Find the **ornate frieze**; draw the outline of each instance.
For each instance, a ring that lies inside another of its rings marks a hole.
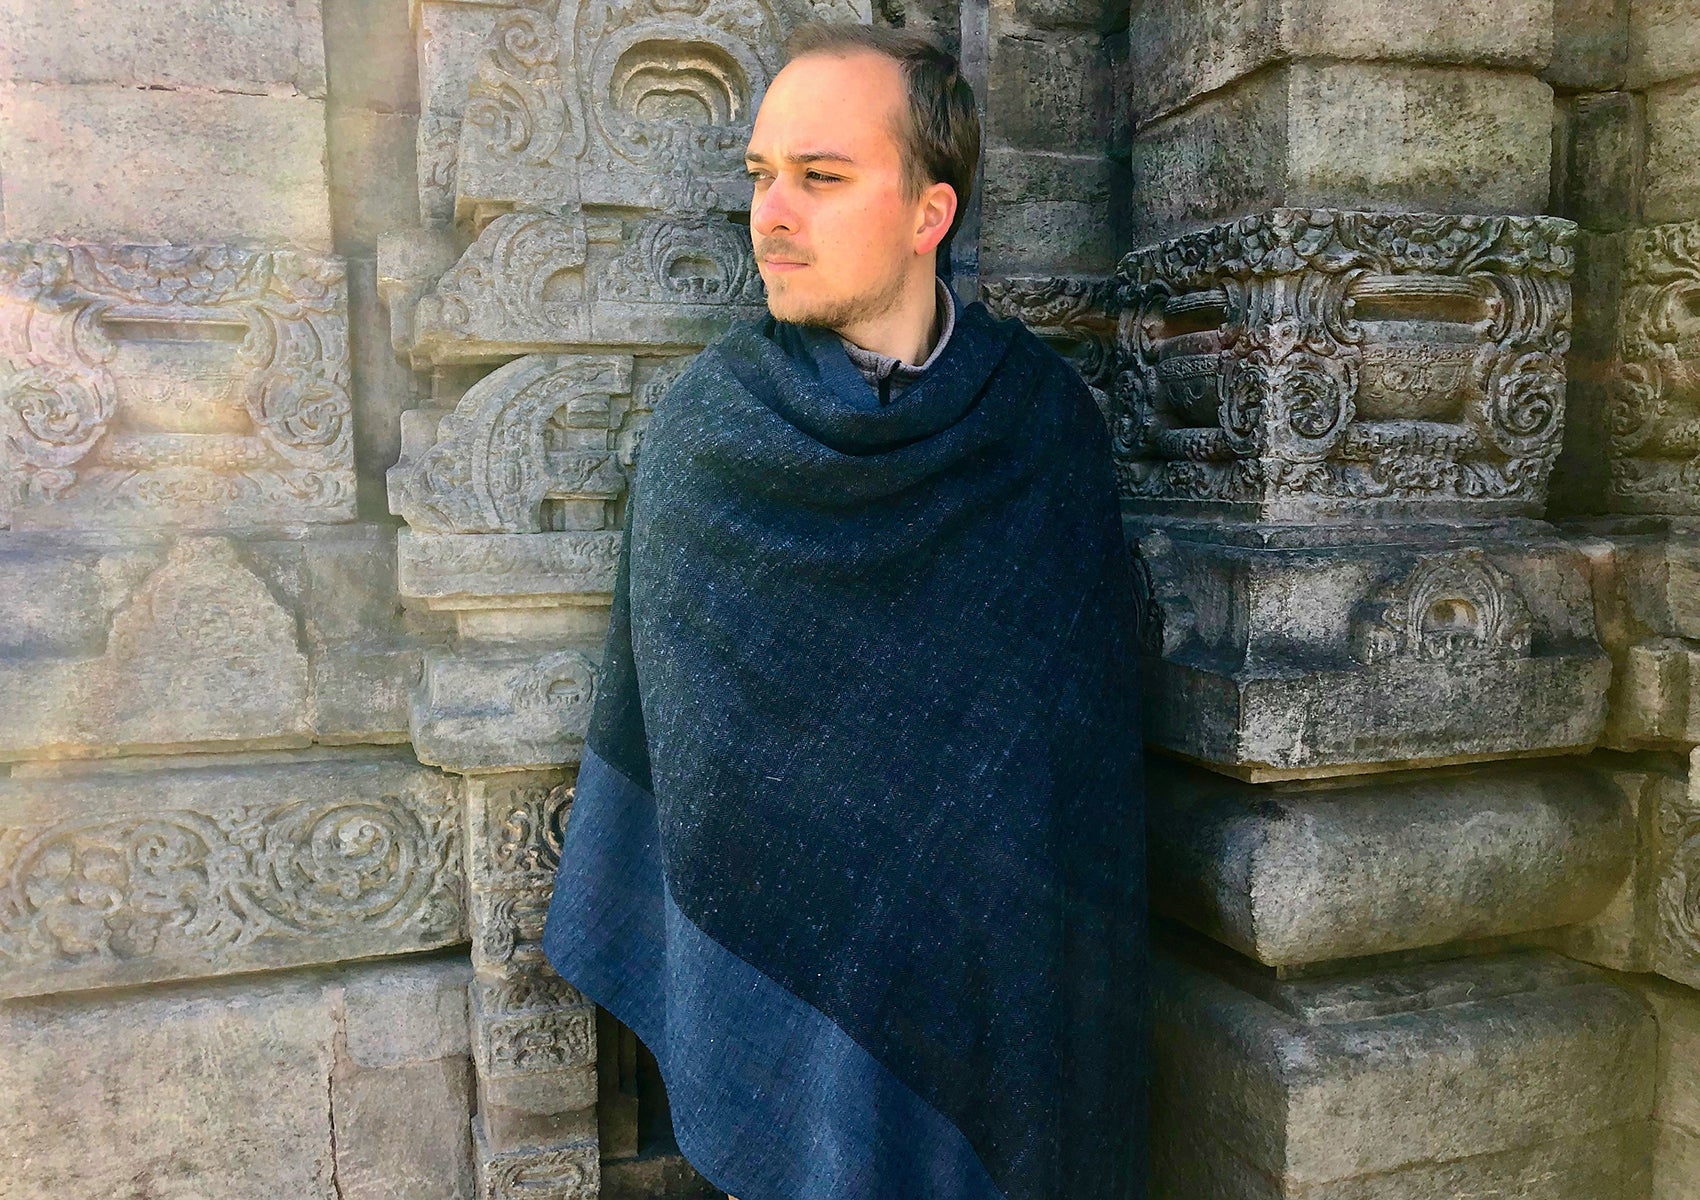
[[[1159,614],[1146,647],[1148,689],[1156,699],[1144,708],[1151,741],[1213,768],[1256,782],[1417,765],[1578,751],[1594,746],[1603,728],[1611,662],[1596,640],[1593,602],[1582,558],[1575,550],[1530,528],[1476,534],[1463,548],[1454,530],[1416,527],[1366,543],[1352,526],[1291,527],[1160,520],[1160,526],[1133,526],[1147,611]]]
[[[1122,262],[1121,373],[1113,400],[1112,429],[1123,493],[1147,511],[1218,512],[1260,519],[1385,515],[1537,514],[1562,434],[1573,224],[1556,218],[1455,216],[1277,209],[1135,251]]]
[[[1626,234],[1611,397],[1607,418],[1612,506],[1620,511],[1687,514],[1700,512],[1700,221],[1653,227]]]
[[[1117,314],[1120,301],[1118,284],[1113,280],[1063,276],[1057,277],[1016,277],[981,281],[981,300],[998,317],[1020,319],[1027,327],[1072,362],[1092,391],[1107,421],[1112,418],[1111,397],[1120,363],[1117,342]]]
[[[0,243],[0,520],[19,527],[168,523],[211,526],[352,520],[355,510],[345,279],[341,260],[226,246],[112,246]]]
[[[439,773],[397,760],[337,761],[12,780],[0,788],[0,997],[211,975],[453,945],[466,935],[457,783]]]

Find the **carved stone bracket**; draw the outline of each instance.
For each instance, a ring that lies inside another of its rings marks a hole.
[[[345,281],[341,260],[223,246],[106,246],[0,243],[0,521],[21,527],[162,523],[210,526],[351,520],[355,513]]]
[[[1645,229],[1626,235],[1611,398],[1607,422],[1611,471],[1611,503],[1617,511],[1686,514],[1700,513],[1700,220]]]
[[[1017,318],[1074,364],[1090,388],[1107,422],[1113,418],[1112,393],[1121,367],[1116,334],[1121,291],[1115,280],[1073,277],[1016,277],[981,281],[981,299],[995,316]]]
[[[1538,514],[1562,433],[1573,225],[1557,218],[1455,216],[1278,209],[1139,250],[1122,260],[1121,341],[1126,364],[1113,400],[1113,431],[1122,489],[1144,511],[1207,512],[1274,520],[1322,517]]]

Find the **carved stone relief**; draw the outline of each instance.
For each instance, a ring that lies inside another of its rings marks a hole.
[[[1656,870],[1657,888],[1657,917],[1655,945],[1655,964],[1660,973],[1693,987],[1700,987],[1700,788],[1696,788],[1696,768],[1700,766],[1700,751],[1691,756],[1687,786],[1662,789],[1659,796]]]
[[[8,243],[0,245],[0,520],[18,527],[168,523],[207,526],[351,520],[355,509],[345,282],[341,260],[223,246],[102,246]]]
[[[595,699],[596,666],[586,654],[575,649],[485,654],[434,652],[426,656],[424,676],[410,731],[415,750],[423,762],[467,772],[526,769],[577,761]]]
[[[1610,447],[1612,505],[1622,512],[1700,513],[1700,221],[1637,230],[1627,236],[1608,427]]]
[[[14,779],[0,788],[0,998],[331,961],[355,956],[398,953],[454,944],[465,937],[458,787],[453,779],[399,760],[339,760],[261,766],[191,769],[68,778]]]
[[[1127,363],[1114,398],[1113,432],[1123,492],[1147,511],[1218,511],[1260,519],[1385,515],[1538,514],[1562,431],[1573,224],[1555,218],[1450,216],[1277,209],[1137,251],[1122,261],[1121,347]]]
[[[1354,658],[1366,664],[1402,659],[1457,662],[1490,661],[1528,657],[1530,649],[1530,619],[1527,606],[1511,579],[1478,550],[1425,558],[1412,570],[1383,586],[1362,606],[1348,634]]]
[[[1067,277],[1015,278],[981,281],[981,300],[999,318],[1017,318],[1071,362],[1089,386],[1107,422],[1112,418],[1112,395],[1120,365],[1117,343],[1117,314],[1120,301],[1118,285],[1113,280]]]

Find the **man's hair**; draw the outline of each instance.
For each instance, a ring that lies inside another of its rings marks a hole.
[[[797,27],[785,44],[786,62],[811,53],[844,54],[859,50],[871,51],[895,61],[903,70],[907,90],[906,125],[896,131],[902,159],[905,194],[912,200],[930,183],[947,182],[956,192],[957,208],[951,225],[939,248],[945,254],[966,212],[980,152],[981,133],[972,90],[960,72],[957,58],[931,40],[912,32],[847,22],[808,22]]]

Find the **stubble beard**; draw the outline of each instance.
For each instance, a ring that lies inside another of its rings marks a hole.
[[[889,278],[869,289],[854,295],[814,301],[788,296],[784,284],[767,290],[767,307],[776,320],[802,326],[823,328],[837,332],[878,316],[896,306],[901,298],[905,281],[901,273],[894,272]]]

